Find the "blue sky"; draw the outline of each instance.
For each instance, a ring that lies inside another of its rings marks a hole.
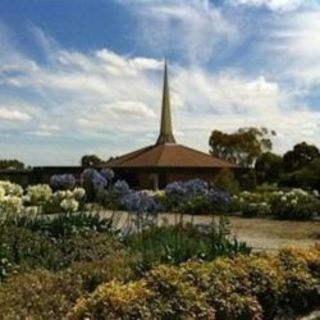
[[[177,141],[207,151],[210,132],[214,129],[232,131],[244,126],[265,126],[279,133],[274,140],[274,150],[280,154],[301,140],[320,145],[320,2],[315,0],[137,0],[0,0],[0,135],[0,158],[18,158],[32,165],[76,165],[83,154],[94,153],[106,158],[153,143],[158,133],[162,84],[163,58],[167,57],[170,64],[170,79],[174,127]]]

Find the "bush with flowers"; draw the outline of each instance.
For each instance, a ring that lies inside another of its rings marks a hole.
[[[33,216],[34,215],[45,213],[55,213],[66,212],[68,213],[81,211],[84,206],[86,198],[86,193],[84,189],[78,187],[71,190],[60,190],[53,192],[49,185],[45,184],[41,184],[29,186],[24,190],[21,186],[7,181],[0,181],[0,206],[1,218],[4,218],[8,216],[15,216],[21,214]]]
[[[223,190],[209,184],[205,181],[200,179],[192,179],[194,180],[183,181],[179,181],[168,184],[165,189],[165,197],[163,202],[165,210],[182,213],[198,214],[222,213],[227,212],[232,199],[229,193]]]
[[[271,199],[271,206],[272,212],[275,217],[279,219],[298,220],[306,220],[311,219],[315,217],[320,214],[320,200],[319,195],[317,191],[312,192],[308,192],[304,190],[300,189],[293,189],[287,192],[280,191],[273,192]]]
[[[241,212],[243,216],[250,217],[274,217],[278,219],[297,220],[308,220],[320,215],[320,200],[318,192],[316,191],[309,192],[301,189],[292,189],[290,190],[267,191],[261,192],[260,191],[252,192],[244,191],[237,195],[233,196],[233,210]]]

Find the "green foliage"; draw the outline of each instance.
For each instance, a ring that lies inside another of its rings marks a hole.
[[[68,266],[75,262],[90,262],[103,260],[108,258],[115,252],[121,253],[125,251],[124,246],[113,236],[107,233],[102,233],[96,232],[91,230],[91,231],[79,234],[75,234],[66,238],[62,238],[55,240],[57,246],[60,250],[62,254],[63,258],[62,260],[64,265]]]
[[[215,209],[210,200],[207,196],[203,194],[199,194],[199,195],[194,196],[188,201],[180,202],[178,206],[178,211],[186,214],[199,215],[204,215],[212,213],[214,213]]]
[[[320,199],[316,196],[301,189],[293,189],[288,192],[280,192],[282,191],[272,193],[270,200],[272,213],[275,217],[279,219],[294,220],[308,220],[313,218],[320,213]]]
[[[320,199],[316,192],[308,192],[301,189],[293,189],[284,191],[280,190],[274,191],[274,188],[266,189],[261,188],[255,192],[249,192],[245,191],[236,196],[233,197],[232,210],[241,212],[244,217],[274,217],[278,219],[293,220],[309,220],[319,215],[320,209]]]
[[[283,168],[285,172],[294,172],[294,171],[302,169],[314,160],[320,157],[320,152],[318,148],[314,145],[310,145],[305,142],[301,142],[303,143],[296,144],[292,150],[284,154],[283,159]]]
[[[230,239],[228,235],[228,230],[226,224],[225,219],[221,218],[218,224],[214,224],[203,230],[191,225],[184,226],[180,225],[173,226],[165,225],[159,227],[155,226],[140,233],[131,235],[125,240],[125,244],[135,253],[140,253],[142,260],[139,267],[142,272],[160,263],[178,264],[186,261],[190,259],[211,260],[219,256],[232,256],[238,253],[249,253],[250,250],[245,243],[239,242],[235,239]]]
[[[64,319],[69,309],[84,292],[81,286],[81,282],[75,282],[59,274],[54,274],[45,270],[36,270],[29,273],[19,274],[8,279],[4,285],[0,286],[0,308],[1,312],[0,319],[8,320],[23,319],[29,319],[40,320],[44,319],[53,320]]]
[[[256,173],[255,171],[251,169],[247,169],[247,170],[242,172],[237,175],[237,179],[240,185],[241,190],[252,191],[254,191],[255,190],[257,186],[257,182]]]
[[[108,281],[117,280],[124,282],[134,279],[137,276],[135,267],[139,260],[138,257],[123,251],[118,252],[114,251],[113,253],[101,260],[97,260],[89,262],[78,262],[74,263],[67,269],[61,272],[65,277],[72,279],[73,282],[77,283],[80,281],[84,291],[91,292],[96,289],[97,286]]]
[[[315,264],[320,266],[320,250],[315,248],[298,252],[287,249],[280,252],[278,256],[259,255],[247,256],[240,256],[233,258],[221,258],[209,263],[189,262],[178,266],[160,266],[151,271],[140,280],[123,284],[119,282],[110,282],[100,286],[90,295],[78,301],[69,314],[69,319],[75,320],[82,319],[86,316],[93,319],[186,319],[251,320],[272,319],[278,315],[284,310],[293,317],[320,306],[320,294],[316,291],[319,284],[319,278],[313,270]]]
[[[63,260],[63,256],[60,250],[46,237],[42,235],[23,228],[19,228],[14,226],[2,225],[0,228],[0,242],[6,249],[6,260],[13,266],[18,266],[29,269],[39,267],[51,269],[59,269]]]
[[[69,213],[71,214],[58,215],[51,217],[42,216],[33,218],[23,216],[15,218],[14,222],[17,226],[21,226],[30,230],[34,232],[40,232],[50,237],[59,238],[90,231],[90,230],[100,232],[107,232],[111,231],[111,227],[112,221],[108,219],[102,218],[97,214],[91,214],[81,213],[73,214]]]
[[[14,159],[4,159],[0,160],[0,169],[8,169],[21,170],[25,168],[25,164],[22,162],[18,160]]]
[[[106,162],[98,157],[99,156],[93,155],[84,155],[81,159],[81,166],[84,167],[100,167],[104,165],[105,163]]]
[[[270,131],[265,128],[260,128],[250,127],[248,128],[240,128],[235,132],[230,134],[215,130],[212,133],[209,140],[210,150],[211,154],[227,160],[238,165],[246,167],[251,167],[255,162],[255,161],[263,152],[270,151],[272,147],[272,143],[270,136],[276,135],[274,131]]]
[[[5,243],[0,242],[0,282],[6,277],[8,273],[11,268],[11,264],[9,259],[10,251],[7,244]]]
[[[234,172],[228,169],[221,169],[217,175],[214,180],[214,184],[218,187],[231,193],[236,194],[240,191],[240,187],[239,183],[236,178]]]
[[[317,158],[301,169],[290,173],[284,174],[281,177],[279,183],[280,186],[293,187],[300,187],[306,189],[311,189],[320,190],[320,158]]]
[[[255,169],[257,178],[257,182],[260,184],[267,183],[274,183],[278,181],[281,174],[282,168],[282,157],[271,152],[265,152],[258,157],[255,164]]]

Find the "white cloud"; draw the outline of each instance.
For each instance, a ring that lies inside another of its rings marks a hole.
[[[230,21],[225,18],[221,10],[213,5],[209,0],[174,0],[152,1],[132,1],[120,0],[120,3],[127,6],[131,9],[131,13],[136,16],[139,27],[137,32],[139,43],[152,49],[158,54],[166,55],[173,52],[178,54],[190,62],[205,62],[211,59],[213,53],[227,43],[231,43],[237,41],[238,33],[237,27]]]
[[[320,46],[320,9],[318,10],[297,12],[293,14],[282,17],[276,20],[271,31],[270,41],[264,45],[270,53],[271,52],[272,56],[277,57],[276,60],[283,71],[283,75],[289,80],[292,80],[305,87],[312,87],[320,85],[320,68],[319,64]]]
[[[28,114],[20,110],[14,109],[11,107],[6,107],[0,106],[0,120],[20,121],[27,121],[31,120],[31,116]]]
[[[276,10],[287,11],[294,10],[298,8],[303,5],[310,4],[315,1],[305,0],[229,0],[228,2],[235,5],[244,5],[260,7],[258,6],[264,6],[272,10]]]
[[[268,80],[263,76],[259,76],[255,78],[247,77],[236,72],[224,72],[217,74],[211,74],[199,69],[190,70],[186,69],[180,72],[175,80],[175,84],[180,90],[191,109],[199,107],[199,104],[203,108],[210,108],[210,110],[220,114],[232,114],[236,113],[260,116],[267,114],[276,114],[290,103],[292,98],[290,93],[281,88],[277,82]]]
[[[21,149],[26,138],[24,132],[33,141],[43,141],[42,149],[46,153],[34,161],[56,164],[56,159],[51,154],[61,154],[59,164],[74,163],[74,157],[96,149],[100,154],[105,152],[105,157],[140,147],[155,142],[159,125],[162,87],[162,73],[163,61],[146,57],[135,57],[117,54],[106,48],[85,53],[61,47],[55,42],[51,45],[51,38],[40,32],[45,47],[46,63],[41,64],[31,57],[25,55],[8,40],[6,48],[0,47],[0,57],[5,57],[6,61],[0,68],[0,119],[20,120],[19,125],[8,123],[4,129],[13,133],[18,128],[21,133],[17,156],[23,156]],[[296,92],[278,79],[259,72],[248,75],[241,71],[232,69],[221,72],[213,72],[201,66],[187,66],[172,62],[169,67],[174,127],[181,142],[207,151],[210,131],[215,128],[231,131],[243,126],[254,125],[266,126],[279,132],[277,149],[282,151],[303,138],[315,143],[320,131],[320,117],[319,113],[297,103]],[[200,11],[194,1],[188,1],[185,12],[178,12],[177,7],[167,6],[163,7],[163,2],[156,2],[156,9],[170,21],[173,16],[180,21],[181,16],[188,21],[188,14]],[[7,87],[18,99],[13,103],[7,102],[7,95],[1,96]],[[201,1],[202,10],[215,11],[209,3]],[[32,156],[28,153],[22,160],[26,159],[29,163]],[[48,143],[56,152],[48,152]],[[289,56],[289,45],[284,53]],[[290,37],[285,36],[285,41],[289,43]],[[33,145],[30,150],[38,150]],[[186,50],[193,51],[192,46]],[[211,24],[207,20],[206,27]],[[272,37],[279,37],[278,33]]]

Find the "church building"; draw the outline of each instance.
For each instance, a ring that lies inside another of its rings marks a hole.
[[[148,146],[112,159],[106,165],[115,171],[117,175],[128,181],[131,186],[144,189],[162,189],[169,183],[174,181],[200,178],[211,182],[221,169],[236,169],[235,165],[223,160],[205,153],[177,143],[172,130],[171,112],[167,65],[165,63],[161,119],[160,130],[159,136],[155,144]]]

